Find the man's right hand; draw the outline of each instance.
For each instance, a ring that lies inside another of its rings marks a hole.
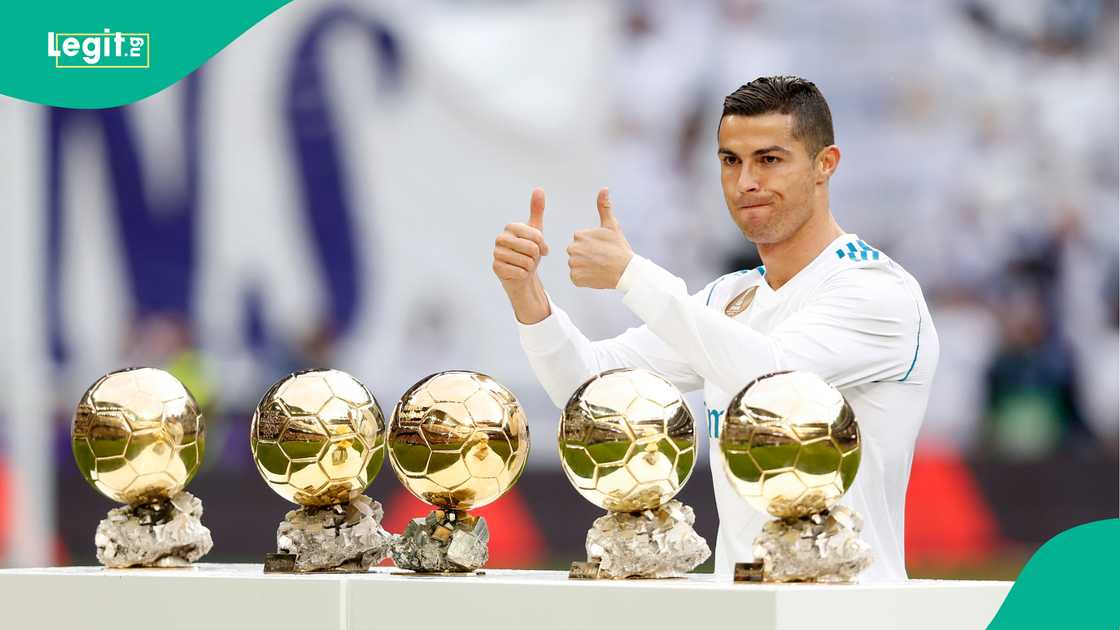
[[[541,257],[547,255],[549,250],[543,234],[543,217],[545,202],[544,190],[537,188],[532,191],[530,206],[530,215],[527,223],[509,223],[496,239],[492,267],[508,296],[517,318],[521,323],[528,324],[538,323],[552,313],[537,270]]]

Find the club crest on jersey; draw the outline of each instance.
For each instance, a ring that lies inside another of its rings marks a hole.
[[[729,302],[724,309],[725,313],[728,317],[735,317],[748,309],[753,302],[757,289],[757,285],[748,288],[739,294]]]

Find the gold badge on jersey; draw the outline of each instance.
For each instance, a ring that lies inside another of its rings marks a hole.
[[[724,309],[725,313],[728,317],[735,317],[747,310],[753,302],[758,286],[756,285],[745,290],[739,294],[729,302]]]

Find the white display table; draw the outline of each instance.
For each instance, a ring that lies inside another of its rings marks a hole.
[[[97,567],[2,570],[0,574],[0,628],[15,630],[153,630],[277,630],[283,628],[310,630],[454,629],[463,630],[618,628],[622,630],[726,628],[772,630],[816,629],[966,629],[987,627],[1012,585],[1008,582],[915,580],[893,585],[736,584],[704,574],[675,580],[569,581],[565,572],[486,570],[484,575],[459,577],[415,576],[384,568],[362,575],[265,575],[260,565],[201,564],[189,569],[108,570]]]

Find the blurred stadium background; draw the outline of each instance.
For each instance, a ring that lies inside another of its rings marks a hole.
[[[636,321],[615,296],[571,287],[562,251],[573,230],[594,225],[597,187],[610,185],[625,232],[636,250],[683,276],[695,290],[720,273],[755,265],[756,254],[727,219],[719,188],[714,136],[723,96],[759,74],[798,74],[818,83],[831,103],[843,162],[832,184],[832,206],[842,225],[904,264],[922,283],[941,337],[942,359],[913,470],[907,514],[907,552],[911,576],[1013,578],[1039,544],[1072,525],[1118,515],[1118,94],[1117,3],[1101,0],[761,2],[744,0],[596,2],[303,2],[284,7],[179,83],[135,105],[99,111],[51,109],[0,97],[0,296],[0,565],[93,563],[93,528],[111,505],[82,482],[69,454],[69,420],[81,392],[102,373],[128,365],[159,365],[179,375],[205,407],[209,425],[207,461],[190,489],[203,498],[216,545],[210,561],[260,561],[288,505],[261,482],[248,455],[247,430],[253,406],[270,383],[298,367],[331,366],[350,371],[371,389],[388,412],[405,388],[431,372],[452,368],[485,371],[513,390],[528,410],[534,443],[528,470],[512,494],[481,512],[491,520],[493,567],[560,567],[581,555],[583,535],[598,511],[569,487],[558,465],[555,442],[557,415],[519,351],[512,315],[489,266],[493,239],[507,221],[525,220],[532,185],[549,192],[544,228],[556,254],[545,260],[545,286],[592,338],[613,335]],[[368,493],[386,504],[388,528],[397,531],[424,508],[406,495],[386,465]],[[716,517],[705,457],[682,497],[697,508],[698,529],[714,544]]]

